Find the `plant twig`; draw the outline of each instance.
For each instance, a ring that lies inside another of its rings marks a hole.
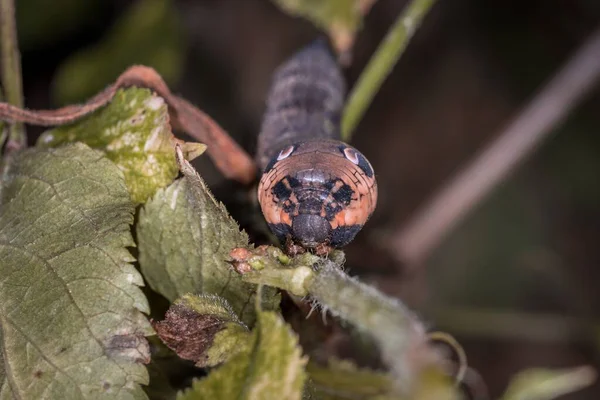
[[[23,107],[23,99],[21,69],[20,55],[18,45],[16,26],[14,0],[0,0],[0,59],[2,73],[1,79],[5,94],[8,103],[18,107]],[[8,137],[7,149],[11,151],[20,149],[26,146],[27,141],[24,124],[16,122],[10,125]]]
[[[531,154],[537,147],[568,114],[592,87],[600,76],[600,29],[597,29],[580,49],[506,129],[446,185],[400,230],[392,238],[389,245],[391,251],[400,262],[414,264],[422,262],[452,228],[487,195],[524,159]]]
[[[418,385],[419,373],[424,369],[433,365],[438,361],[437,356],[430,344],[423,325],[413,313],[398,300],[388,297],[374,288],[346,275],[339,265],[330,259],[326,259],[307,253],[291,258],[284,255],[280,249],[267,246],[261,246],[252,251],[244,249],[234,249],[231,254],[233,265],[246,282],[270,285],[287,291],[297,296],[310,296],[319,306],[346,321],[350,322],[363,332],[372,336],[380,349],[383,359],[388,365],[400,388],[405,391],[410,391],[413,385]]]
[[[384,81],[391,71],[425,16],[436,0],[412,0],[397,18],[393,25],[360,76],[348,98],[341,122],[342,140],[347,141],[351,138],[352,133],[356,127]]]
[[[2,149],[4,148],[4,144],[8,136],[6,127],[4,122],[0,120],[0,164],[2,160]],[[3,101],[3,94],[1,88],[0,91],[0,102]]]
[[[388,297],[374,288],[350,277],[341,270],[339,266],[328,260],[322,260],[318,269],[318,276],[311,281],[307,288],[311,296],[321,305],[333,314],[353,324],[362,331],[370,334],[374,338],[380,349],[382,357],[403,389],[408,390],[418,377],[419,371],[429,362],[433,361],[433,353],[428,351],[427,338],[424,326],[409,309],[396,299]]]

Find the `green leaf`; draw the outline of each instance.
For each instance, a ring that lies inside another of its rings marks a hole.
[[[118,19],[96,46],[86,48],[70,57],[59,67],[53,82],[53,97],[58,104],[69,104],[81,102],[102,90],[127,68],[138,63],[155,68],[168,84],[175,82],[180,76],[183,65],[184,50],[181,23],[171,0],[140,0],[133,3]]]
[[[125,247],[134,245],[129,226],[133,221],[133,208],[121,171],[101,154],[80,143],[56,149],[31,149],[18,153],[4,172],[0,188],[0,337],[0,397],[30,399],[78,399],[91,398],[143,399],[145,395],[139,385],[147,383],[147,371],[141,363],[149,361],[148,343],[144,337],[153,331],[143,313],[149,312],[146,299],[138,286],[144,285],[141,276],[131,264],[134,259]]]
[[[596,379],[596,372],[592,367],[586,366],[562,370],[534,369],[526,370],[518,374],[511,382],[502,400],[549,400],[581,389],[592,384]]]
[[[301,400],[302,391],[306,378],[305,367],[307,359],[303,357],[296,336],[279,315],[273,312],[260,312],[258,316],[257,324],[253,332],[252,344],[248,350],[240,352],[224,365],[212,371],[208,377],[194,382],[192,388],[180,394],[177,400],[217,400],[221,399],[276,400],[284,399],[289,400]]]
[[[117,91],[111,103],[107,106],[73,124],[60,127],[47,131],[39,138],[37,145],[41,147],[53,147],[66,143],[81,141],[96,149],[103,150],[108,158],[117,164],[124,174],[133,202],[137,204],[144,202],[155,193],[157,189],[167,186],[175,179],[178,173],[174,150],[175,139],[171,131],[167,106],[162,98],[157,96],[147,89],[131,88]],[[200,144],[186,143],[187,149],[195,156],[202,152],[206,146]]]
[[[338,50],[345,51],[351,47],[357,32],[361,27],[363,17],[368,11],[372,5],[377,0],[271,0],[284,11],[293,16],[303,17],[311,22],[318,28],[328,32]]]
[[[215,295],[194,295],[188,294],[180,298],[170,307],[162,321],[153,322],[153,326],[161,340],[182,359],[194,361],[198,367],[216,366],[226,361],[239,352],[245,350],[249,343],[250,335],[248,329],[239,319],[225,300]]]
[[[330,359],[328,367],[323,367],[313,363],[308,364],[307,371],[311,379],[312,384],[321,398],[330,399],[371,399],[376,397],[382,399],[393,399],[399,397],[393,395],[394,386],[392,377],[382,372],[373,371],[368,369],[360,369],[350,361]]]
[[[140,213],[137,234],[141,269],[149,285],[172,302],[187,293],[206,294],[215,294],[227,300],[233,310],[246,325],[252,326],[255,319],[253,305],[256,292],[256,285],[244,282],[238,273],[234,271],[229,262],[231,249],[248,246],[248,237],[228,214],[224,206],[214,198],[201,178],[188,163],[189,168],[182,171],[186,175],[165,189],[159,190],[155,196],[148,201]],[[262,292],[262,305],[264,309],[277,309],[279,302],[279,296],[273,288],[265,288]]]

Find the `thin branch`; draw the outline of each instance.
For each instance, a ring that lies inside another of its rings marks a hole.
[[[374,288],[348,276],[339,267],[329,260],[322,260],[318,269],[316,278],[307,285],[308,293],[323,307],[335,315],[351,323],[362,331],[370,334],[379,346],[382,358],[389,367],[398,384],[408,392],[415,386],[421,371],[426,365],[434,359],[434,353],[429,351],[426,334],[425,327],[408,308],[397,299],[386,296]]]
[[[372,100],[404,51],[413,35],[436,0],[412,0],[398,17],[393,25],[360,76],[348,98],[343,115],[341,124],[342,140],[348,141]]]
[[[23,98],[20,55],[18,47],[14,2],[13,0],[0,0],[0,49],[1,47],[0,59],[2,73],[1,80],[5,95],[8,103],[21,108],[23,107]],[[7,145],[8,150],[17,150],[26,146],[27,142],[25,129],[23,123],[14,123],[9,126],[8,144]]]
[[[299,297],[309,296],[319,307],[342,319],[351,323],[361,331],[371,336],[380,349],[382,358],[389,367],[399,389],[405,392],[409,392],[419,385],[424,370],[429,368],[430,373],[439,368],[440,357],[430,344],[425,328],[420,320],[402,303],[397,299],[386,296],[375,288],[347,275],[338,264],[345,257],[332,254],[328,260],[309,253],[305,253],[291,258],[287,256],[277,247],[261,246],[253,250],[235,249],[231,252],[232,264],[246,282],[277,287]],[[186,163],[182,156],[178,156],[182,163]]]
[[[450,231],[459,222],[493,190],[521,162],[534,151],[537,147],[569,113],[592,87],[600,76],[600,28],[588,40],[580,49],[506,129],[446,185],[419,211],[407,225],[393,236],[390,243],[390,250],[399,261],[410,264],[422,262]]]
[[[8,136],[8,132],[7,130],[4,122],[0,120],[0,167],[1,169],[2,154],[2,150],[4,147],[5,142]],[[1,88],[0,91],[0,102],[3,101],[3,94]]]

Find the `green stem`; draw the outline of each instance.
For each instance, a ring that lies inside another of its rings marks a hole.
[[[1,150],[4,148],[4,144],[8,136],[4,121],[0,121],[0,171],[1,169],[2,154]],[[0,91],[0,102],[3,101],[3,94],[1,88]]]
[[[24,104],[23,100],[21,70],[20,56],[17,38],[15,13],[14,0],[0,0],[0,58],[2,75],[1,80],[7,102],[18,107],[22,108]],[[9,130],[7,148],[10,150],[17,150],[26,146],[27,139],[23,123],[14,123],[9,126]]]
[[[420,321],[414,316],[412,312],[399,301],[385,295],[374,288],[348,276],[337,265],[330,261],[323,260],[315,278],[310,281],[307,288],[310,295],[333,314],[353,324],[362,331],[370,334],[376,341],[381,351],[382,357],[400,385],[405,391],[410,391],[419,371],[430,359],[427,354],[427,339],[425,329]]]
[[[292,258],[282,257],[283,253],[277,248],[270,247],[265,249],[258,249],[238,261],[238,267],[243,266],[242,278],[247,282],[268,285],[280,288],[300,297],[308,295],[331,314],[351,323],[363,332],[372,336],[379,347],[383,359],[390,368],[400,389],[409,392],[419,381],[419,372],[437,361],[436,356],[428,345],[428,338],[424,327],[408,308],[399,301],[385,295],[374,288],[346,275],[339,265],[344,256],[333,254],[333,258],[339,259],[337,264],[330,258],[326,259],[307,253]]]
[[[350,140],[352,134],[383,82],[390,73],[399,58],[406,48],[414,33],[420,25],[423,19],[436,0],[412,0],[398,17],[393,25],[360,76],[351,93],[346,104],[341,124],[342,140],[346,141]]]

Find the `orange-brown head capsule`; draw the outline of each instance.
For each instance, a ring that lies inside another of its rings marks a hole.
[[[374,211],[377,199],[377,187],[372,167],[363,155],[352,147],[338,140],[340,135],[339,123],[345,95],[345,83],[340,68],[326,43],[322,41],[317,41],[295,54],[276,71],[267,101],[267,106],[258,139],[257,162],[264,171],[259,186],[258,197],[262,210],[271,230],[283,241],[322,251],[334,247],[338,248],[350,243]]]
[[[271,230],[283,241],[290,240],[308,248],[315,248],[320,246],[341,247],[351,242],[374,211],[377,199],[377,186],[373,169],[365,157],[356,149],[340,141],[329,139],[315,139],[300,142],[284,147],[271,161],[266,167],[259,184],[258,197],[263,213]]]

